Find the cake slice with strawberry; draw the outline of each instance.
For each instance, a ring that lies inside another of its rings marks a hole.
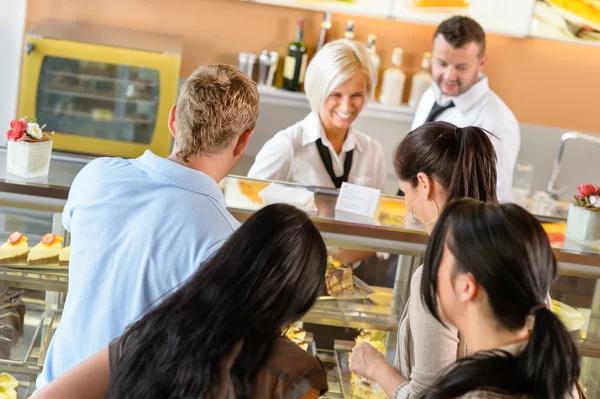
[[[59,263],[59,253],[62,248],[62,244],[63,238],[52,234],[46,234],[41,238],[41,242],[30,249],[28,260],[28,264],[33,265],[55,263]]]
[[[27,258],[29,247],[27,241],[29,240],[22,233],[18,232],[13,232],[9,237],[7,241],[0,246],[0,264],[7,264],[23,262],[27,260]]]
[[[59,253],[59,265],[64,266],[68,266],[70,261],[70,246],[67,246],[62,249]]]

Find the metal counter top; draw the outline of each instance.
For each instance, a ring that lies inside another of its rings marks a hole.
[[[368,222],[352,222],[337,220],[334,212],[337,195],[336,190],[313,187],[305,187],[315,193],[315,200],[318,210],[312,218],[329,245],[341,245],[358,249],[384,251],[413,254],[424,253],[428,237],[423,227],[411,222],[410,218],[406,218],[406,209],[402,198],[382,196],[380,219]],[[43,178],[24,179],[6,173],[6,149],[0,149],[0,192],[54,199],[66,200],[70,187],[77,173],[94,158],[90,157],[53,153],[49,175]],[[224,192],[227,206],[231,213],[240,221],[244,221],[262,206],[258,191],[267,186],[269,182],[233,176],[228,176],[220,185]],[[553,249],[564,274],[600,278],[600,247],[584,246],[566,239],[562,247]],[[541,217],[542,222],[551,222],[564,223],[564,220]],[[240,189],[243,185],[245,192]]]

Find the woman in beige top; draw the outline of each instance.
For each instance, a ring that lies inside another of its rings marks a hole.
[[[452,200],[467,197],[484,201],[497,202],[496,191],[496,156],[493,145],[485,131],[476,127],[459,128],[447,122],[432,122],[424,125],[409,133],[402,141],[395,152],[394,165],[401,189],[405,194],[405,202],[413,217],[424,224],[430,233],[446,203]],[[437,379],[444,369],[466,354],[464,342],[459,340],[458,331],[452,326],[444,327],[426,310],[422,301],[418,300],[423,267],[418,267],[411,280],[411,296],[402,314],[398,331],[398,346],[394,368],[378,352],[367,346],[358,346],[355,351],[360,356],[352,356],[352,366],[355,373],[363,376],[376,375],[375,380],[391,398],[416,398]],[[357,359],[363,357],[366,361],[358,363]]]
[[[426,399],[449,398],[541,398],[550,399],[585,398],[583,391],[575,389],[580,375],[580,357],[577,347],[564,326],[545,303],[547,293],[556,276],[557,264],[546,234],[538,220],[519,206],[511,204],[501,205],[466,199],[450,203],[440,217],[431,237],[425,256],[419,297],[412,299],[425,303],[427,311],[434,316],[439,325],[450,324],[457,327],[473,355],[459,360],[445,371],[442,376],[421,395]]]

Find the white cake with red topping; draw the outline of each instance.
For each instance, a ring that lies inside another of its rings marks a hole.
[[[62,244],[63,238],[52,234],[46,234],[41,238],[41,242],[32,248],[29,253],[28,263],[32,265],[55,263],[59,263],[59,254],[62,248]]]
[[[13,232],[9,237],[5,243],[0,246],[0,264],[8,264],[21,262],[25,262],[27,259],[29,248],[28,243],[28,239],[22,233],[18,232]]]

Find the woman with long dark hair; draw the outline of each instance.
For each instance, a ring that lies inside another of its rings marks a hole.
[[[286,325],[299,319],[312,307],[324,285],[327,250],[320,234],[306,214],[289,205],[278,204],[265,207],[250,217],[190,279],[139,320],[132,325],[106,348],[57,379],[38,393],[39,397],[101,397],[134,399],[171,398],[315,398],[327,390],[326,375],[320,362],[281,334]]]
[[[420,292],[429,312],[442,324],[447,322],[458,328],[473,355],[459,360],[444,373],[437,382],[423,393],[426,399],[509,397],[513,398],[530,397],[549,399],[577,398],[585,395],[574,391],[580,374],[580,358],[577,347],[565,327],[546,305],[546,296],[556,276],[557,266],[547,235],[536,218],[517,205],[499,205],[464,199],[451,203],[442,214],[431,236],[426,253]]]
[[[432,122],[411,131],[401,142],[395,152],[394,163],[400,189],[404,192],[406,205],[411,217],[425,225],[430,234],[440,214],[449,201],[466,197],[496,203],[496,154],[487,132],[477,127],[459,128],[447,122]],[[423,269],[419,267],[411,277],[411,294],[402,314],[398,328],[398,343],[394,367],[387,362],[384,356],[366,342],[354,348],[350,366],[356,374],[372,379],[379,384],[389,397],[406,398],[418,396],[437,379],[444,369],[466,354],[465,341],[461,339],[456,328],[441,326],[420,300],[420,288]]]

